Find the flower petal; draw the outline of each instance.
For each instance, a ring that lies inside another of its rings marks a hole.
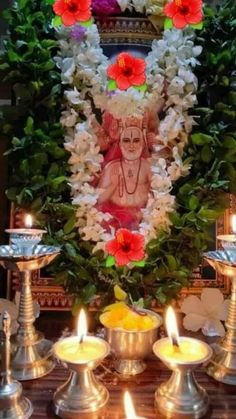
[[[196,296],[190,296],[186,298],[185,298],[182,303],[181,306],[181,311],[185,314],[193,313],[197,313],[200,315],[205,316],[206,314],[206,312],[202,303],[200,299]]]
[[[178,11],[178,7],[174,1],[172,2],[170,2],[165,5],[164,10],[165,15],[171,18],[173,18],[173,17]]]
[[[123,60],[124,61],[124,65],[125,67],[129,67],[133,68],[134,64],[134,57],[130,54],[126,52],[122,52],[124,53],[120,53],[117,57],[117,64],[118,62]]]
[[[146,63],[144,59],[140,58],[136,58],[134,59],[133,72],[135,75],[140,74],[145,72],[146,67]]]
[[[91,0],[81,0],[79,1],[77,0],[79,4],[78,7],[80,11],[85,11],[89,9],[90,9],[91,5]]]
[[[139,86],[145,83],[146,79],[146,77],[145,73],[141,73],[143,74],[138,74],[136,75],[134,74],[131,76],[129,78],[130,83],[135,86]]]
[[[74,14],[66,10],[61,16],[63,24],[66,26],[70,26],[76,23],[76,19]]]
[[[116,78],[116,81],[117,85],[120,90],[124,90],[128,89],[131,85],[131,84],[128,77],[125,76],[121,74]]]
[[[203,19],[203,15],[201,10],[200,10],[193,14],[194,13],[192,13],[186,16],[186,21],[191,24],[195,24],[200,23]]]
[[[223,304],[224,300],[223,294],[221,293],[219,289],[213,288],[204,288],[201,295],[201,300],[204,307],[208,315],[218,318],[218,314],[222,304]]]
[[[108,76],[112,79],[116,79],[121,73],[121,71],[120,67],[116,64],[112,64],[108,66],[107,72]]]
[[[202,328],[202,333],[206,336],[219,336],[223,337],[225,334],[225,330],[222,323],[219,320],[211,318],[212,319],[207,319],[207,320]]]
[[[116,252],[120,249],[120,246],[116,239],[113,239],[109,241],[106,243],[105,250],[106,248],[107,253],[112,254],[110,255],[115,256]]]
[[[90,9],[87,9],[83,11],[81,10],[79,10],[75,13],[74,14],[76,21],[86,22],[87,21],[91,18],[91,13]]]
[[[62,15],[67,9],[68,7],[64,0],[56,0],[56,1],[53,5],[53,9],[54,13],[58,15]]]
[[[131,250],[128,252],[128,256],[130,261],[139,261],[143,259],[145,255],[144,250],[142,249],[138,250]]]
[[[206,319],[205,317],[195,313],[190,313],[185,316],[183,320],[183,325],[185,329],[196,332],[197,331],[201,328],[202,328],[205,323]]]
[[[115,255],[114,255],[116,262],[118,266],[123,266],[127,265],[130,261],[128,257],[127,253],[122,250],[118,250],[120,251],[117,251]]]
[[[186,20],[185,16],[178,12],[173,16],[172,21],[173,19],[173,24],[175,28],[180,29],[184,28],[188,23]]]

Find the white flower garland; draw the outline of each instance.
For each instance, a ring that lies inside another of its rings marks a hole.
[[[138,91],[132,87],[125,91],[118,91],[111,95],[107,93],[107,69],[109,62],[100,45],[100,38],[96,24],[93,25],[86,28],[83,40],[79,42],[70,37],[71,28],[62,26],[58,31],[60,47],[60,57],[55,58],[62,73],[62,83],[69,85],[73,88],[66,91],[67,109],[63,112],[61,121],[66,130],[65,147],[71,154],[69,161],[72,173],[70,182],[74,204],[78,206],[77,213],[77,225],[84,240],[91,240],[96,243],[95,250],[100,248],[104,249],[105,242],[113,237],[114,231],[107,233],[101,225],[102,220],[111,218],[110,214],[104,214],[98,211],[95,207],[98,197],[98,192],[91,184],[95,175],[101,171],[101,164],[103,160],[94,126],[95,117],[88,95],[93,98],[95,106],[103,111],[112,110],[114,116],[121,119],[130,116],[143,115],[146,109],[155,109],[161,99],[165,81],[167,81],[165,105],[165,118],[160,121],[159,132],[159,139],[162,144],[157,147],[151,158],[152,179],[151,184],[151,191],[146,207],[143,211],[143,217],[139,230],[145,237],[146,242],[155,237],[160,229],[168,229],[170,225],[169,215],[174,209],[175,197],[170,194],[172,183],[181,176],[185,176],[189,171],[189,166],[183,164],[182,159],[183,150],[194,122],[188,111],[196,102],[197,80],[191,69],[198,63],[196,58],[201,52],[201,47],[194,46],[192,31],[183,32],[175,29],[163,31],[163,39],[153,41],[151,50],[146,59],[146,74],[147,92]],[[159,149],[168,145],[171,150],[171,161],[167,162],[158,156]],[[130,5],[144,4],[145,1],[125,2]],[[85,115],[87,121],[81,122],[80,113]]]

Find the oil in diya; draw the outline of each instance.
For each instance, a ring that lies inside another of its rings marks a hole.
[[[167,331],[169,337],[161,339],[153,344],[153,350],[155,354],[167,367],[173,371],[171,377],[167,382],[160,385],[155,394],[155,409],[169,419],[198,419],[205,415],[209,406],[209,399],[205,390],[199,386],[193,374],[193,370],[208,361],[212,355],[212,349],[205,343],[196,339],[185,337],[179,337],[176,319],[173,309],[169,306],[166,316]]]
[[[53,398],[54,410],[57,415],[62,418],[78,418],[78,415],[85,415],[89,414],[89,417],[96,417],[96,413],[100,411],[108,403],[109,395],[108,390],[97,380],[93,373],[93,371],[109,353],[109,345],[103,340],[94,336],[87,336],[87,325],[85,312],[82,309],[79,316],[77,335],[60,340],[54,345],[54,356],[71,370],[70,376],[66,383],[59,387],[56,391]]]

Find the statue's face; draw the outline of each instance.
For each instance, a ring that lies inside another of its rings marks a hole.
[[[143,143],[143,137],[142,132],[139,128],[133,127],[127,127],[122,133],[120,143],[120,147],[123,157],[127,160],[135,160],[140,158],[142,154],[144,144]]]

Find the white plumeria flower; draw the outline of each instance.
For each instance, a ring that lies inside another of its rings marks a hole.
[[[195,332],[201,329],[204,335],[209,336],[225,336],[225,330],[223,325],[221,321],[226,321],[227,315],[229,300],[224,300],[223,294],[221,293],[219,289],[213,288],[204,288],[200,298],[196,296],[190,296],[186,298],[183,302],[181,306],[181,310],[186,316],[184,317],[183,324],[186,330],[190,330]]]

